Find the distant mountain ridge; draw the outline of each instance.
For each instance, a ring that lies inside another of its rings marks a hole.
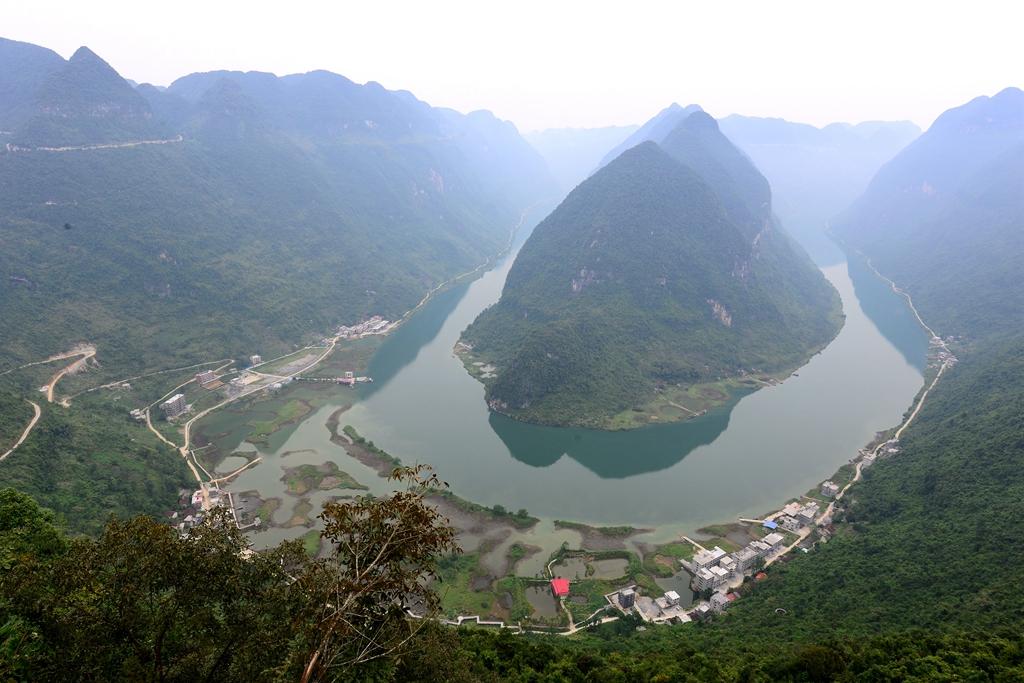
[[[597,168],[603,167],[619,156],[625,151],[645,141],[660,143],[681,123],[691,114],[702,110],[697,104],[691,104],[684,107],[676,103],[672,103],[645,123],[624,141],[609,151],[602,159]]]
[[[910,292],[923,315],[945,333],[960,335],[983,329],[992,334],[1009,335],[1019,331],[1024,322],[1024,288],[1019,273],[1019,262],[1024,256],[1024,91],[1008,88],[991,97],[981,97],[941,114],[932,127],[881,169],[860,198],[835,221],[834,231],[846,244],[868,256],[878,269]]]
[[[715,120],[700,110],[683,119],[659,144],[649,141],[633,146],[581,184],[532,233],[511,267],[500,301],[482,313],[464,333],[461,351],[468,369],[485,383],[491,408],[529,422],[621,429],[687,417],[727,400],[730,393],[748,390],[758,383],[743,384],[746,372],[775,373],[789,371],[830,340],[838,328],[838,297],[819,272],[773,221],[769,184],[719,130]]]
[[[510,124],[482,111],[466,115],[433,107],[408,94],[322,72],[285,77],[224,72],[187,76],[166,89],[131,84],[86,47],[66,61],[48,49],[0,40],[0,328],[0,371],[47,357],[86,340],[98,349],[83,386],[257,353],[268,359],[321,340],[337,328],[377,314],[395,321],[442,282],[480,266],[505,248],[526,207],[553,198],[558,191],[543,161]],[[119,405],[93,394],[66,406],[44,403],[41,424],[0,470],[0,484],[30,493],[65,517],[76,531],[93,531],[109,513],[159,515],[175,506],[179,489],[193,480],[179,457],[126,415],[145,395],[138,392]],[[19,436],[32,387],[1,382],[0,405],[9,410],[0,438],[5,447]]]
[[[925,133],[877,173],[864,193],[851,208],[842,221],[847,224],[855,221],[860,225],[855,235],[858,244],[865,244],[902,228],[901,223],[918,221],[941,210],[950,195],[973,175],[1024,140],[1024,92],[1016,88],[1008,88],[991,97],[983,96],[943,113]],[[847,230],[845,234],[853,238],[854,233]]]
[[[145,99],[108,64],[86,47],[78,49],[66,63],[43,79],[35,90],[30,114],[14,128],[12,140],[15,144],[59,146],[110,143],[158,138],[170,132],[153,121],[153,113]]]
[[[724,134],[747,154],[772,184],[775,211],[789,231],[806,244],[819,244],[829,221],[848,207],[865,188],[878,169],[921,133],[917,126],[908,122],[866,122],[855,125],[836,123],[821,128],[785,120],[741,116],[733,114],[719,121]]]
[[[191,358],[202,348],[233,348],[254,343],[281,349],[308,334],[373,314],[397,317],[443,279],[477,265],[503,247],[523,208],[558,192],[544,162],[512,125],[484,111],[467,114],[432,107],[407,92],[392,92],[375,83],[361,85],[324,71],[281,77],[263,73],[215,72],[185,76],[163,90],[144,84],[134,88],[97,55],[83,46],[67,61],[46,49],[6,40],[0,42],[0,91],[14,95],[3,113],[3,142],[29,151],[0,152],[0,174],[6,190],[0,198],[0,233],[7,246],[0,258],[0,312],[9,320],[26,320],[3,350],[12,359],[57,351],[70,340],[91,339],[103,350],[127,343],[123,329],[163,329],[170,318],[202,314],[236,322],[226,326],[175,326],[178,354]],[[104,311],[54,328],[43,312],[79,301]],[[83,152],[31,152],[35,147],[71,148],[177,138],[180,143]],[[46,277],[55,267],[65,272],[65,283]],[[69,245],[80,252],[74,262],[65,259]],[[146,353],[135,353],[134,363],[147,364]]]
[[[636,124],[627,126],[611,126],[600,128],[557,128],[527,133],[523,136],[544,158],[563,191],[568,192],[590,175],[610,149],[621,143],[631,134],[640,128]]]

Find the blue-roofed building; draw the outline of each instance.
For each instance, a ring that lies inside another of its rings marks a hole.
[[[778,528],[778,524],[776,522],[768,520],[763,522],[763,527],[770,530],[774,531]]]

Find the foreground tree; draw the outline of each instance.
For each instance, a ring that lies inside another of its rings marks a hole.
[[[287,543],[265,553],[252,554],[226,511],[213,511],[208,522],[181,538],[175,530],[146,517],[110,521],[98,539],[73,539],[66,553],[48,563],[26,562],[12,569],[3,584],[5,599],[18,617],[33,625],[33,631],[46,646],[33,650],[31,668],[34,680],[90,678],[100,680],[258,680],[277,664],[282,642],[288,642],[289,625],[302,610],[289,585],[288,572],[301,567],[305,558],[298,543]]]
[[[429,494],[446,486],[427,466],[395,469],[390,479],[405,488],[386,498],[361,497],[349,502],[328,503],[320,517],[326,525],[322,536],[334,546],[328,556],[311,564],[297,582],[313,610],[307,622],[306,642],[310,648],[300,677],[303,682],[348,678],[355,666],[388,667],[406,654],[424,624],[424,619],[410,618],[410,610],[420,617],[435,614],[439,600],[429,584],[435,575],[437,557],[460,551],[448,520],[425,501]]]
[[[0,495],[0,680],[267,681],[380,679],[394,676],[399,659],[408,654],[424,623],[406,612],[414,605],[419,615],[432,613],[438,601],[429,584],[437,555],[458,551],[449,522],[425,501],[428,493],[445,485],[424,467],[396,469],[392,478],[402,489],[385,498],[364,497],[327,504],[321,516],[332,551],[324,558],[310,560],[297,540],[254,554],[227,510],[213,510],[206,522],[182,536],[170,527],[147,517],[109,521],[99,538],[69,539],[56,527],[54,517],[28,497],[6,488]],[[434,636],[418,639],[416,658],[428,663]]]

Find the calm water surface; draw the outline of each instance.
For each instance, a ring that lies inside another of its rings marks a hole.
[[[692,530],[708,524],[773,510],[787,499],[803,493],[848,461],[879,430],[898,423],[921,385],[928,340],[901,299],[860,264],[832,256],[822,271],[841,294],[847,321],[835,341],[779,386],[761,389],[699,419],[624,432],[606,432],[529,425],[488,413],[482,386],[465,372],[452,350],[462,330],[486,307],[498,299],[512,256],[481,277],[440,294],[386,340],[373,359],[368,372],[377,381],[356,391],[339,389],[338,405],[356,401],[341,420],[407,463],[428,462],[463,497],[487,505],[523,508],[543,518]],[[385,483],[330,442],[324,423],[335,407],[328,405],[260,450],[265,462],[243,474],[231,488],[281,496],[281,467],[332,460],[377,492]],[[274,531],[262,535],[295,535]]]

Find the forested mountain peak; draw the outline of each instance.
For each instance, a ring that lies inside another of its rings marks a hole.
[[[957,199],[959,188],[1011,149],[1024,142],[1024,92],[1016,88],[1007,88],[992,97],[981,96],[943,113],[928,130],[879,170],[862,196],[837,221],[837,230],[852,244],[863,246],[878,240],[883,240],[895,233],[904,234],[909,227],[937,217],[949,209]]]
[[[484,380],[491,408],[531,422],[609,428],[635,427],[666,418],[663,408],[683,400],[686,388],[745,372],[744,368],[778,369],[798,365],[806,354],[826,343],[837,330],[837,301],[829,285],[780,230],[770,230],[770,193],[766,182],[721,133],[714,120],[701,112],[678,124],[661,146],[650,140],[631,147],[579,185],[532,233],[511,267],[500,301],[482,313],[465,332],[467,368],[492,367]]]
[[[645,141],[652,141],[660,143],[683,121],[693,113],[703,111],[699,105],[693,104],[682,106],[674,102],[654,116],[622,142],[606,154],[602,160],[600,166],[604,166],[620,155],[624,151]]]
[[[915,303],[927,320],[937,321],[948,334],[1006,333],[1020,329],[1024,300],[1018,265],[1024,250],[1024,118],[1024,92],[1009,87],[992,97],[979,97],[943,113],[930,129],[880,170],[864,194],[836,221],[835,231],[849,245],[867,254],[879,269],[913,294]]]
[[[20,144],[57,146],[97,144],[135,140],[159,136],[166,133],[153,122],[152,111],[144,98],[105,61],[84,45],[78,49],[69,60],[42,80],[33,90],[31,113],[15,133],[14,141]]]
[[[69,64],[86,65],[90,65],[94,68],[101,69],[120,77],[110,65],[89,48],[83,45],[76,50],[68,60]]]
[[[747,157],[722,133],[716,120],[701,110],[689,115],[667,135],[662,145],[669,154],[698,173],[708,184],[717,189],[720,198],[734,223],[742,230],[749,240],[753,240],[768,224],[771,219],[771,189],[766,179]]]
[[[0,129],[10,133],[32,114],[34,92],[47,77],[65,65],[65,60],[54,51],[28,43],[0,38]]]

